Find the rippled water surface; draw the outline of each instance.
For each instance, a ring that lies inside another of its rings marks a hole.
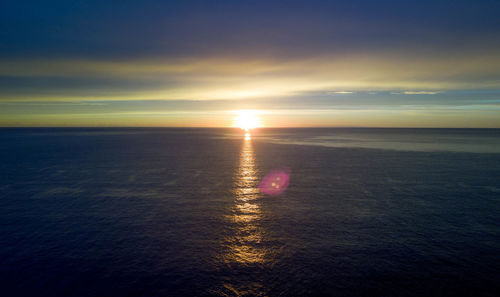
[[[262,129],[245,138],[241,131],[229,129],[0,129],[0,281],[2,296],[459,296],[496,296],[500,290],[500,130],[410,129]],[[282,195],[269,196],[259,191],[259,183],[268,172],[285,167],[290,171],[289,187]]]

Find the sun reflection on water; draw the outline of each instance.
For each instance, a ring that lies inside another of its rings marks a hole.
[[[258,186],[258,170],[255,163],[255,157],[250,134],[246,133],[242,149],[240,155],[240,161],[238,170],[236,174],[234,188],[235,203],[230,218],[235,225],[235,229],[233,235],[228,239],[229,245],[229,256],[226,258],[228,262],[236,262],[242,264],[263,263],[265,259],[265,250],[260,245],[263,238],[263,230],[260,224],[262,213],[258,201],[260,197]]]

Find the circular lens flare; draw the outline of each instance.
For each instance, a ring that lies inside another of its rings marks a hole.
[[[271,195],[280,195],[288,188],[290,180],[290,168],[283,168],[281,169],[277,169],[270,172],[263,178],[259,184],[259,189],[266,194]]]

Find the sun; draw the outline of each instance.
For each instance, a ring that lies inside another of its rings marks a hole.
[[[240,128],[246,131],[259,127],[260,125],[259,117],[257,116],[257,112],[253,110],[241,110],[237,111],[237,115],[238,114],[235,120],[235,126]]]

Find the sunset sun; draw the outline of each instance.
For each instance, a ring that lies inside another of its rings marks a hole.
[[[259,118],[256,111],[252,110],[240,110],[238,111],[237,112],[237,116],[235,119],[235,126],[240,128],[246,131],[256,128],[260,126],[260,123]]]

